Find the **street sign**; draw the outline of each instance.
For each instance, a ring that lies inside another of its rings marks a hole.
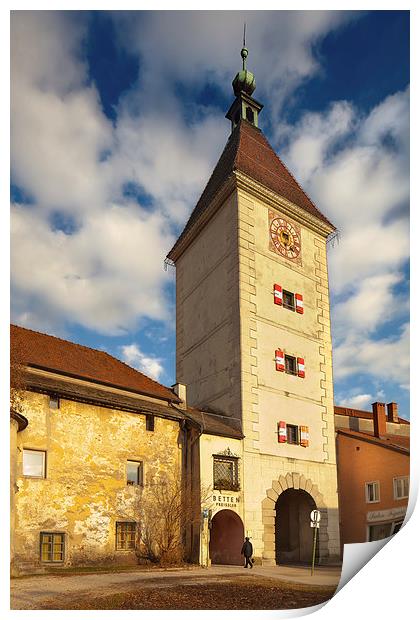
[[[318,523],[320,522],[321,518],[321,513],[320,511],[315,509],[311,511],[310,516],[311,521]]]
[[[311,571],[311,575],[313,575],[314,569],[316,551],[317,539],[317,532],[320,526],[321,515],[320,511],[315,509],[311,511],[310,515],[311,523],[311,527],[314,528],[313,547],[312,562]]]

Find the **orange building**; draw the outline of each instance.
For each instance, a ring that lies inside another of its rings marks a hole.
[[[383,539],[399,531],[404,519],[408,502],[409,486],[409,422],[399,417],[397,403],[388,403],[386,412],[384,403],[374,403],[370,412],[335,406],[335,421],[337,441],[337,453],[341,544],[356,543]]]

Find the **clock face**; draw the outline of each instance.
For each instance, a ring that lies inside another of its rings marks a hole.
[[[301,247],[300,232],[295,225],[281,217],[270,218],[270,226],[269,231],[272,248],[282,256],[295,261],[300,255]]]

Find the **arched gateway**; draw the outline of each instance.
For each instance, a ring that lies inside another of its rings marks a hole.
[[[241,518],[233,510],[224,509],[217,512],[213,517],[211,521],[210,542],[209,547],[210,557],[212,564],[242,565],[243,561],[241,554],[241,550],[244,539],[244,527]]]
[[[313,544],[313,530],[310,526],[310,512],[317,508],[313,499],[306,491],[293,489],[286,489],[278,498],[275,507],[275,540],[276,564],[301,563],[309,564],[312,560]]]
[[[317,561],[325,561],[328,557],[328,513],[323,497],[318,488],[312,481],[299,473],[293,472],[274,480],[271,488],[266,491],[267,495],[262,504],[262,512],[264,527],[263,539],[264,543],[263,561],[270,563],[284,564],[291,563],[310,563],[311,559],[313,530],[310,526],[310,510],[317,508],[321,513],[321,520],[319,532],[319,545],[317,551]]]

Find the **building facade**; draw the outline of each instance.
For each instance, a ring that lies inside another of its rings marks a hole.
[[[188,385],[190,403],[199,408],[208,407],[228,418],[239,420],[244,437],[241,447],[227,446],[233,454],[231,468],[236,465],[242,476],[237,492],[239,500],[214,507],[211,518],[210,548],[219,547],[213,525],[224,520],[229,531],[246,532],[252,539],[256,561],[266,564],[309,561],[312,549],[312,533],[308,514],[316,507],[322,512],[319,543],[319,562],[335,562],[339,557],[339,526],[335,442],[328,277],[326,251],[327,240],[335,231],[334,226],[321,214],[277,156],[258,127],[258,116],[263,106],[252,97],[256,81],[245,65],[247,53],[245,48],[241,53],[245,64],[233,82],[235,99],[227,115],[231,123],[232,133],[207,185],[181,235],[167,257],[176,267],[177,345],[177,381]],[[223,450],[221,444],[202,438],[202,472],[212,471]]]
[[[153,486],[163,484],[169,472],[181,480],[184,456],[186,449],[185,429],[190,423],[183,414],[182,403],[177,394],[134,370],[105,353],[12,325],[11,348],[18,351],[25,369],[19,413],[11,412],[11,561],[13,574],[73,566],[120,564],[129,564],[138,562],[138,525],[142,518],[142,511]]]
[[[341,545],[382,539],[398,532],[404,520],[408,503],[410,466],[409,459],[409,423],[398,416],[397,403],[388,403],[386,413],[384,403],[374,403],[372,412],[361,411],[342,407],[336,407],[337,453],[340,513]]]

